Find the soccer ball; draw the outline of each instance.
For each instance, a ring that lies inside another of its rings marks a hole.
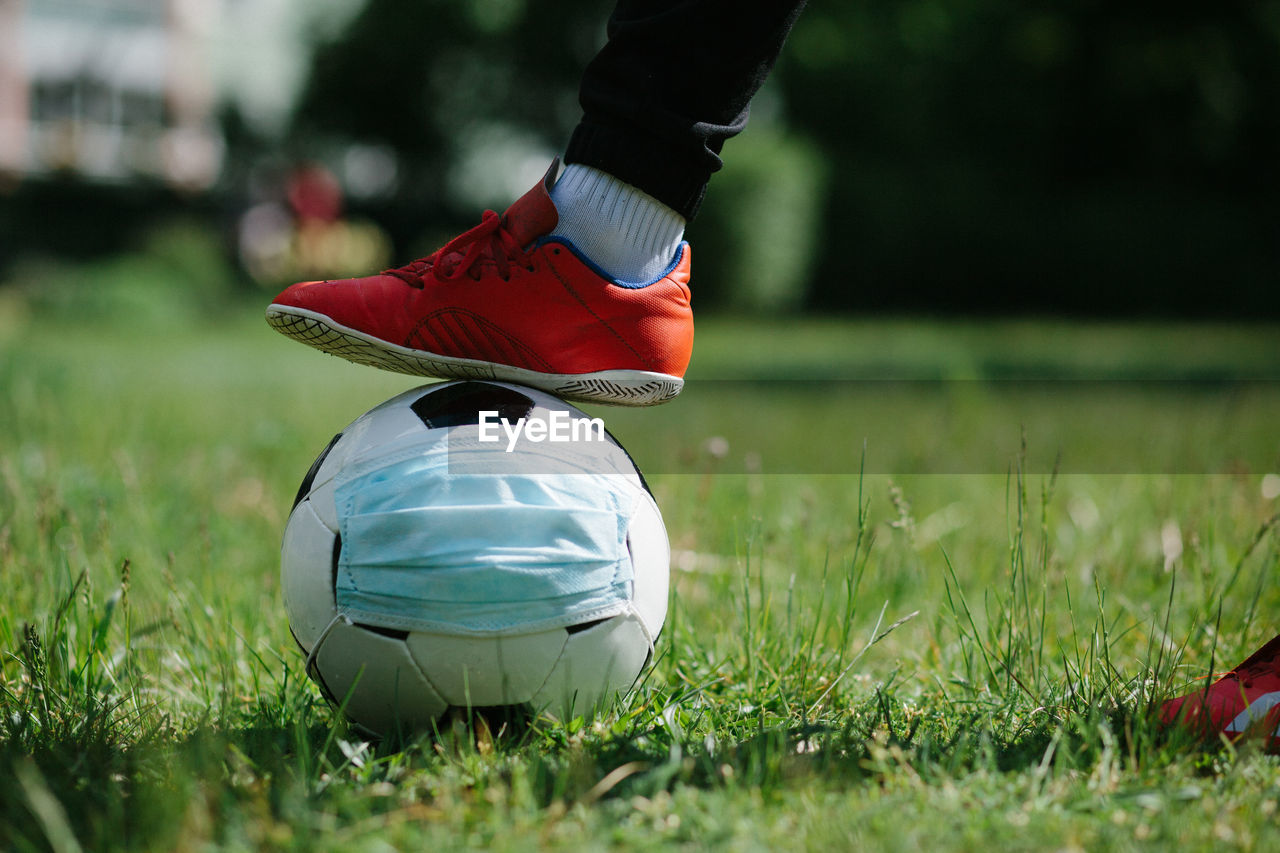
[[[307,661],[307,673],[354,724],[372,735],[404,734],[427,728],[451,708],[492,709],[519,706],[565,720],[590,716],[630,689],[648,662],[666,616],[670,548],[659,510],[636,464],[599,421],[545,393],[509,383],[467,381],[424,386],[401,394],[367,412],[335,437],[313,463],[299,489],[282,539],[282,590],[291,630]]]

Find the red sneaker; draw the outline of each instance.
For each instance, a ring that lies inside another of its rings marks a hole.
[[[662,277],[648,284],[634,285],[608,280],[566,242],[548,238],[559,218],[548,192],[558,165],[554,163],[544,179],[501,215],[486,210],[483,221],[429,256],[406,266],[365,278],[298,283],[283,291],[266,310],[267,321],[284,335],[348,360],[403,373],[448,378],[505,380],[531,386],[570,400],[638,406],[662,403],[679,394],[692,349],[693,327],[689,289],[690,249],[683,243],[676,260]]]
[[[1161,709],[1161,720],[1167,725],[1178,725],[1202,735],[1221,733],[1234,740],[1246,735],[1265,738],[1268,751],[1280,750],[1280,636],[1277,636],[1235,668],[1207,688],[1166,702]]]

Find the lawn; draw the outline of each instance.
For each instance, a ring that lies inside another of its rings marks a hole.
[[[1280,329],[1260,326],[809,320],[780,323],[704,320],[686,393],[664,408],[637,411],[596,408],[650,477],[673,542],[673,601],[655,664],[631,698],[601,720],[494,730],[457,721],[398,749],[365,742],[337,718],[305,676],[279,601],[278,542],[295,489],[314,456],[346,422],[417,380],[349,365],[273,335],[254,304],[82,316],[0,290],[0,778],[0,847],[13,850],[611,848],[813,849],[1276,849],[1280,764],[1250,744],[1196,743],[1152,725],[1152,705],[1233,664],[1280,630],[1280,431]]]

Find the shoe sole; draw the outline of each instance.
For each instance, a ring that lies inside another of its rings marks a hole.
[[[568,401],[638,407],[657,405],[676,398],[684,384],[681,378],[661,373],[633,370],[610,370],[579,374],[551,374],[490,362],[441,355],[396,345],[343,326],[325,315],[304,309],[273,305],[266,310],[266,320],[277,331],[297,341],[352,362],[404,374],[439,378],[506,381],[548,392]]]

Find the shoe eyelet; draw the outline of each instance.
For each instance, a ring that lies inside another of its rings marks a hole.
[[[554,248],[553,250],[553,254],[555,255],[559,255],[562,251],[558,248]]]

